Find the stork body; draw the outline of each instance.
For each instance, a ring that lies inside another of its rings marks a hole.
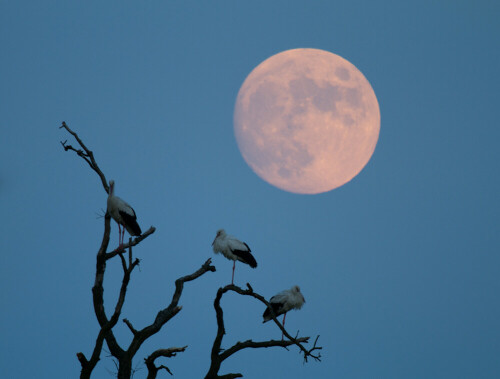
[[[131,236],[140,236],[142,232],[140,227],[137,222],[136,214],[133,208],[126,202],[119,197],[114,195],[114,182],[112,179],[109,183],[109,193],[107,201],[107,210],[111,217],[117,222],[119,230],[119,246],[120,248],[123,244],[124,233],[126,229]],[[123,229],[120,227],[123,226]]]
[[[214,253],[221,253],[228,259],[233,261],[233,265],[232,280],[231,285],[234,281],[234,274],[236,260],[249,265],[250,267],[255,268],[257,267],[257,263],[255,259],[251,253],[250,247],[245,243],[232,236],[228,235],[227,234],[224,229],[217,230],[217,234],[212,244]]]
[[[286,313],[293,309],[300,309],[303,305],[305,303],[305,299],[300,291],[300,287],[296,285],[291,288],[292,289],[285,290],[275,295],[270,299],[269,303],[273,310],[276,317],[282,314],[284,315],[282,324],[285,325]],[[264,323],[272,319],[271,312],[267,307],[263,314],[263,323]],[[283,340],[283,334],[282,337]]]

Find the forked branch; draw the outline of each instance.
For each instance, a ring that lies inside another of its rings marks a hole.
[[[182,294],[185,282],[188,282],[196,279],[208,272],[215,272],[216,270],[215,266],[211,265],[211,259],[209,258],[198,270],[191,274],[181,277],[175,281],[175,290],[170,304],[165,308],[159,311],[153,323],[140,330],[136,330],[134,337],[129,347],[128,352],[133,356],[137,351],[145,340],[159,331],[165,323],[166,323],[176,315],[182,308],[178,304]],[[128,325],[131,330],[131,323],[127,320],[126,324]]]
[[[305,363],[309,357],[310,357],[320,362],[321,355],[312,352],[323,349],[315,345],[319,337],[318,335],[316,339],[313,348],[307,349],[302,345],[308,342],[310,337],[292,337],[278,320],[269,304],[263,296],[253,291],[253,288],[247,283],[247,289],[245,290],[237,286],[231,284],[219,289],[214,302],[214,306],[216,313],[217,325],[218,327],[211,354],[211,365],[205,379],[233,378],[242,377],[241,373],[234,373],[222,375],[218,374],[222,362],[233,354],[245,348],[257,348],[280,347],[286,348],[292,345],[297,345],[303,354]],[[232,291],[241,295],[253,297],[265,304],[271,311],[271,317],[289,340],[272,340],[257,342],[250,340],[242,342],[238,342],[230,348],[222,350],[221,345],[223,337],[226,332],[224,326],[223,311],[220,305],[220,300],[225,292]]]
[[[60,141],[60,142],[64,149],[66,151],[70,150],[75,152],[79,156],[86,161],[89,166],[98,174],[100,178],[106,193],[108,193],[109,189],[107,181],[104,174],[99,167],[95,159],[92,151],[87,148],[83,142],[75,132],[70,129],[64,121],[60,127],[65,129],[74,137],[81,148],[79,149],[75,148],[71,145],[67,145],[67,141]]]
[[[124,252],[127,248],[135,246],[148,237],[156,231],[156,229],[153,225],[149,229],[139,236],[135,238],[131,238],[130,237],[129,242],[123,244],[123,245],[108,253],[106,253],[105,258],[107,260],[112,258],[119,254]]]
[[[178,352],[184,352],[187,346],[182,347],[173,347],[165,349],[159,349],[155,351],[149,356],[145,359],[145,363],[148,370],[148,374],[147,379],[155,379],[159,370],[164,369],[171,375],[173,375],[171,371],[168,367],[163,365],[157,366],[155,364],[155,360],[160,357],[165,357],[169,358],[171,357],[175,357]]]

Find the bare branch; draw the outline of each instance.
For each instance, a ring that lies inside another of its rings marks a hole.
[[[171,304],[177,305],[182,293],[184,284],[186,282],[192,281],[196,279],[204,274],[209,271],[213,272],[217,271],[216,270],[215,266],[211,265],[211,258],[209,258],[197,271],[192,274],[179,278],[175,282],[176,289],[172,298]]]
[[[65,151],[72,150],[70,151],[75,151],[77,155],[83,158],[89,165],[92,169],[92,164],[88,157],[88,155],[83,152],[84,151],[80,149],[76,149],[71,145],[67,145],[67,140],[63,141],[65,142],[61,141],[60,142],[63,147]]]
[[[123,321],[128,327],[134,336],[135,335],[138,333],[137,331],[132,325],[128,319],[123,319]]]
[[[128,270],[127,265],[125,259],[123,255],[123,252],[121,252],[118,254],[120,257],[120,261],[121,259],[122,267],[125,274]]]
[[[105,252],[109,243],[110,227],[110,216],[106,213],[104,220],[104,232],[102,242],[96,257],[96,269],[95,282],[92,289],[94,308],[95,313],[101,328],[97,337],[91,359],[87,361],[83,353],[76,354],[82,366],[80,378],[89,378],[99,359],[104,340],[106,339],[108,346],[115,356],[120,356],[124,352],[119,346],[111,330],[116,322],[114,324],[108,320],[104,309],[103,290],[103,283],[106,266]]]
[[[243,349],[248,348],[258,348],[279,347],[283,347],[285,348],[291,345],[298,343],[308,343],[309,337],[301,337],[293,340],[295,341],[277,340],[272,340],[266,341],[256,342],[249,340],[242,342],[238,342],[230,348],[221,353],[220,357],[224,360],[233,354]]]
[[[109,253],[106,253],[105,258],[106,260],[110,259],[123,252],[127,249],[127,248],[132,247],[137,245],[156,231],[156,229],[153,225],[148,230],[139,236],[138,237],[129,239],[129,242],[126,243],[121,246],[121,248],[118,248]]]
[[[139,264],[139,260],[137,258],[136,261],[137,263],[134,262],[133,264],[132,259],[132,246],[131,241],[132,243],[132,238],[129,238],[129,252],[128,256],[129,266],[132,270],[136,264]]]
[[[67,140],[61,143],[65,151],[71,150],[76,152],[78,156],[84,159],[94,171],[98,174],[100,178],[106,193],[109,193],[109,189],[107,181],[103,173],[97,164],[94,157],[93,152],[88,149],[83,142],[76,133],[71,130],[64,121],[60,127],[66,129],[76,140],[82,149],[75,149],[70,145],[66,145]]]
[[[119,254],[122,262],[122,266],[124,271],[124,276],[123,278],[119,296],[115,309],[114,313],[110,320],[113,325],[114,326],[118,320],[124,303],[128,284],[129,283],[131,274],[133,270],[139,263],[138,259],[132,262],[132,245],[129,248],[129,262],[131,262],[128,268],[124,256],[123,258],[123,254]]]
[[[83,353],[81,352],[79,352],[76,354],[78,359],[80,362],[82,367],[85,367],[89,363],[87,359]]]
[[[108,320],[104,307],[103,290],[103,283],[106,266],[106,256],[105,252],[109,243],[110,225],[110,216],[106,213],[105,220],[105,230],[102,243],[96,258],[96,275],[94,287],[92,289],[95,314],[101,327],[96,343],[92,357],[89,362],[90,372],[88,372],[89,376],[81,376],[82,377],[90,377],[90,373],[97,363],[102,348],[102,344],[105,338],[112,355],[120,361],[125,352],[118,344],[112,330],[118,321],[125,299],[128,284],[130,280],[131,273],[140,260],[136,259],[128,268],[122,253],[120,256],[124,273],[119,295],[112,317]],[[129,247],[129,260],[131,260],[131,247]],[[82,368],[82,375],[84,371]]]
[[[160,369],[165,369],[169,374],[173,376],[173,374],[170,369],[167,366],[161,365],[157,368]],[[149,378],[149,373],[148,376]]]
[[[266,301],[264,297],[254,292],[252,288],[248,282],[247,284],[248,290],[243,290],[239,287],[235,286],[237,288],[231,288],[231,285],[226,286],[228,289],[243,295],[251,296],[259,300],[267,306],[270,311],[271,316],[276,325],[279,327],[284,335],[285,336],[296,345],[297,345],[304,355],[305,362],[307,362],[307,358],[311,357],[320,362],[320,353],[316,356],[311,354],[312,350],[310,351],[304,347],[301,343],[298,343],[297,336],[295,338],[290,335],[286,330],[282,324],[277,318],[270,304]],[[320,347],[318,347],[313,350],[323,349]],[[317,335],[316,342],[319,337]]]
[[[187,282],[192,281],[200,277],[207,272],[215,272],[216,268],[211,263],[211,259],[208,259],[198,270],[193,273],[180,278],[175,281],[175,286],[176,288],[170,304],[165,308],[159,311],[153,323],[145,327],[141,330],[137,331],[127,351],[133,356],[137,351],[145,340],[159,331],[165,323],[166,323],[176,315],[183,308],[178,305],[184,287],[184,283]]]
[[[321,354],[319,353],[316,355],[312,354],[313,351],[318,350],[322,350],[322,347],[316,346],[319,338],[319,334],[316,338],[312,348],[308,350],[307,349],[307,354],[304,354],[304,361],[307,362],[307,357],[311,357],[317,361],[321,361]]]
[[[96,342],[90,361],[87,361],[83,353],[77,353],[77,357],[82,365],[82,369],[80,378],[90,378],[90,376],[97,363],[100,359],[100,354],[102,350],[104,339],[106,338],[106,334],[111,330],[112,326],[108,324],[100,330],[97,337]]]
[[[219,289],[216,296],[214,303],[218,328],[211,352],[211,365],[205,379],[224,378],[232,378],[241,377],[242,375],[238,373],[234,374],[228,374],[221,376],[218,375],[222,362],[233,354],[245,348],[257,348],[280,347],[286,348],[291,345],[297,345],[303,354],[306,363],[308,356],[320,361],[320,354],[315,355],[311,353],[322,348],[316,346],[317,338],[313,347],[309,350],[304,347],[302,343],[308,343],[310,337],[292,337],[278,320],[269,304],[262,295],[255,293],[252,287],[247,283],[247,290],[231,284]],[[220,305],[220,300],[225,292],[232,291],[242,295],[254,297],[266,305],[271,311],[271,315],[274,321],[279,327],[288,339],[283,341],[273,340],[257,342],[250,340],[243,342],[238,342],[233,346],[226,350],[222,351],[221,346],[222,341],[225,331],[223,315],[223,311]]]
[[[148,374],[147,379],[155,379],[159,370],[164,369],[171,375],[173,375],[169,368],[163,365],[156,367],[154,361],[159,357],[175,357],[178,352],[184,352],[187,346],[182,347],[173,347],[166,349],[159,349],[153,352],[149,357],[145,358],[145,362],[148,369]]]

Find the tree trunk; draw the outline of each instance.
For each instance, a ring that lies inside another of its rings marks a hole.
[[[117,378],[120,379],[129,379],[131,378],[132,370],[132,361],[128,354],[125,354],[119,361],[119,368]]]

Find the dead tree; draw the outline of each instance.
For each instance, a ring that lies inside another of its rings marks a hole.
[[[150,337],[159,332],[163,325],[181,311],[182,307],[178,305],[185,283],[196,279],[209,271],[213,272],[216,270],[209,259],[196,271],[189,275],[183,276],[175,281],[175,290],[170,304],[158,312],[153,323],[139,330],[135,329],[130,321],[126,319],[122,320],[130,330],[133,336],[132,340],[126,349],[121,347],[114,336],[113,329],[119,320],[125,299],[127,288],[133,270],[139,263],[139,259],[133,257],[132,248],[155,232],[155,227],[151,227],[139,237],[130,240],[121,247],[109,252],[107,251],[110,237],[110,216],[107,212],[104,218],[104,230],[102,242],[96,257],[96,271],[94,285],[92,289],[94,309],[100,328],[93,351],[89,360],[82,352],[76,353],[81,365],[81,378],[90,378],[92,372],[100,358],[101,352],[105,340],[112,356],[118,360],[118,379],[130,379],[132,370],[132,360],[143,343]],[[103,291],[103,283],[107,261],[117,256],[121,261],[123,272],[123,278],[118,298],[112,315],[109,319],[104,306]],[[89,165],[99,176],[105,191],[109,192],[108,183],[104,174],[96,162],[92,151],[87,148],[78,135],[74,132],[63,122],[61,127],[71,134],[79,144],[79,148],[74,148],[65,141],[61,143],[65,151],[73,151],[80,157],[86,161]],[[170,372],[166,366],[155,367],[154,360],[159,357],[172,357],[178,352],[184,351],[186,347],[157,350],[145,359],[149,374],[147,378],[155,378],[158,371],[163,368]]]
[[[99,360],[105,340],[110,353],[118,362],[118,369],[117,378],[122,379],[130,379],[132,372],[132,361],[135,355],[146,340],[160,331],[163,326],[181,311],[182,307],[178,305],[185,283],[196,279],[208,272],[216,272],[210,258],[197,270],[191,274],[178,278],[175,282],[175,290],[169,305],[159,311],[153,323],[139,330],[135,328],[127,318],[122,320],[128,327],[132,335],[132,340],[126,349],[120,346],[115,337],[113,330],[119,320],[125,300],[127,289],[133,271],[139,264],[139,259],[133,257],[132,249],[155,232],[153,225],[140,236],[133,238],[115,250],[108,252],[111,226],[111,218],[107,211],[104,218],[104,231],[102,241],[97,253],[95,281],[92,289],[94,309],[100,328],[91,357],[87,358],[84,353],[80,352],[76,354],[81,366],[80,378],[90,378],[93,371]],[[246,290],[234,285],[229,285],[218,289],[214,304],[218,329],[211,352],[211,363],[205,379],[222,378],[226,379],[242,377],[241,373],[218,375],[220,367],[223,361],[242,349],[253,348],[282,347],[286,349],[292,345],[296,345],[303,355],[305,363],[310,357],[320,362],[321,355],[315,351],[323,349],[316,345],[319,335],[316,339],[312,348],[306,349],[303,344],[308,343],[310,337],[292,337],[278,320],[269,304],[262,295],[254,292],[249,283]],[[232,291],[241,295],[252,297],[260,301],[270,309],[272,318],[288,340],[272,340],[257,342],[250,340],[238,342],[233,346],[225,350],[221,349],[222,340],[225,333],[223,313],[220,303],[223,294]],[[111,317],[105,312],[103,294],[104,290],[103,283],[107,261],[118,256],[123,270],[123,278],[118,298]],[[67,144],[67,140],[61,143],[65,151],[73,151],[86,162],[99,176],[105,192],[109,193],[108,181],[96,162],[92,151],[88,149],[78,135],[74,132],[63,122],[61,127],[74,137],[78,144],[77,148]],[[185,351],[187,346],[156,350],[144,359],[148,372],[148,379],[155,379],[159,371],[163,369],[172,374],[169,368],[163,365],[156,366],[155,359],[162,357],[174,357],[177,353]]]

